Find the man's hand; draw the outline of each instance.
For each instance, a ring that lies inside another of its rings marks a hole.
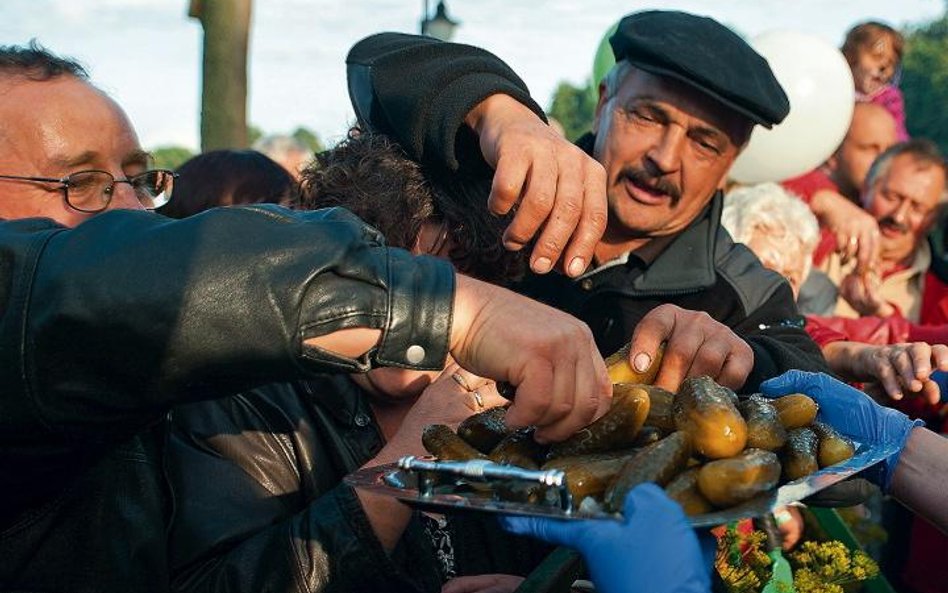
[[[875,272],[868,272],[864,274],[854,272],[844,277],[839,285],[840,295],[862,316],[869,316],[888,317],[896,313],[895,307],[886,301],[880,293],[881,282]]]
[[[869,271],[877,265],[880,245],[880,234],[877,221],[869,214],[844,196],[829,190],[822,190],[815,193],[809,207],[820,221],[821,226],[828,228],[833,232],[836,239],[837,251],[845,263],[855,258],[857,263],[856,269],[860,274]]]
[[[511,250],[519,250],[539,233],[531,257],[531,268],[538,273],[548,273],[558,262],[562,270],[571,277],[579,276],[592,261],[593,252],[605,229],[607,212],[605,171],[599,163],[559,135],[525,106],[503,94],[488,97],[470,112],[465,121],[477,133],[484,158],[495,170],[488,206],[492,213],[503,215],[516,208],[514,217],[504,234],[504,245]]]
[[[637,326],[633,334],[630,355],[633,368],[643,371],[648,368],[662,342],[667,343],[655,384],[676,393],[685,378],[703,375],[707,375],[722,385],[735,389],[741,388],[753,368],[754,354],[749,345],[729,328],[713,319],[705,312],[687,310],[671,304],[664,304],[650,311]]]
[[[605,413],[611,402],[612,388],[604,362],[586,325],[571,316],[501,288],[458,275],[451,341],[451,353],[460,365],[474,373],[510,383],[516,387],[515,398],[504,419],[512,427],[537,425],[535,436],[538,440],[556,441],[564,439]]]

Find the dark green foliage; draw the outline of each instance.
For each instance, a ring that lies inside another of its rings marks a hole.
[[[179,146],[164,146],[156,148],[151,151],[154,161],[154,167],[157,168],[175,170],[182,164],[193,156],[194,152],[185,147]]]
[[[588,87],[576,87],[568,82],[564,81],[559,84],[554,93],[548,115],[561,123],[569,140],[574,141],[585,133],[590,131],[595,112],[597,93]]]
[[[905,99],[907,126],[911,136],[929,138],[937,143],[942,152],[948,152],[948,118],[945,114],[945,109],[948,104],[948,14],[937,20],[903,32],[906,39],[906,51],[903,61],[903,73],[901,85]]]

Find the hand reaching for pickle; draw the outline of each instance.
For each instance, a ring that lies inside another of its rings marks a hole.
[[[646,315],[637,326],[632,337],[630,353],[630,363],[637,372],[645,372],[656,358],[662,343],[666,343],[654,384],[672,392],[677,391],[685,378],[707,375],[721,385],[734,389],[740,388],[753,368],[754,354],[749,345],[729,328],[712,318],[706,312],[687,310],[671,304],[666,304],[655,308]]]
[[[537,426],[536,439],[546,441],[562,441],[603,414],[610,408],[612,388],[605,366],[588,326],[570,315],[495,286],[458,274],[452,334],[451,354],[468,370],[515,385],[516,395],[505,420],[513,427]]]
[[[450,364],[422,393],[408,411],[395,434],[385,446],[386,457],[395,460],[404,455],[425,455],[425,450],[421,439],[424,427],[434,424],[446,425],[454,429],[464,420],[477,412],[506,404],[507,400],[499,395],[493,382],[465,371],[455,364]]]

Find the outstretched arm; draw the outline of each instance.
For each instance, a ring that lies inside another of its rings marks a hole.
[[[944,531],[948,530],[948,441],[921,426],[922,421],[909,419],[906,415],[896,410],[880,406],[865,394],[824,374],[792,371],[761,384],[763,394],[773,397],[794,393],[806,393],[820,405],[819,417],[843,434],[864,443],[883,445],[898,445],[898,450],[885,460],[861,474],[904,502],[922,516]]]
[[[519,249],[534,239],[531,266],[535,272],[546,273],[556,266],[575,278],[592,262],[593,249],[606,228],[605,172],[597,162],[550,129],[540,108],[531,98],[521,79],[497,57],[477,47],[440,42],[429,38],[385,32],[357,42],[347,57],[349,93],[361,127],[394,137],[414,159],[452,170],[485,162],[496,170],[490,195],[485,206],[498,215],[517,209],[503,239],[508,249]]]
[[[923,428],[914,428],[908,438],[892,479],[891,494],[918,514],[931,522],[944,533],[948,534],[948,474],[948,439]]]

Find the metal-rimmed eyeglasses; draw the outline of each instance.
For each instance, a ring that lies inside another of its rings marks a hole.
[[[41,183],[56,183],[61,185],[57,189],[62,190],[67,204],[74,209],[86,213],[98,213],[107,209],[112,199],[116,183],[126,183],[131,186],[142,205],[150,211],[167,204],[171,197],[174,180],[178,175],[172,171],[164,169],[153,169],[122,179],[116,179],[111,173],[101,170],[84,170],[59,178],[6,175],[0,174],[0,179],[27,181]]]

